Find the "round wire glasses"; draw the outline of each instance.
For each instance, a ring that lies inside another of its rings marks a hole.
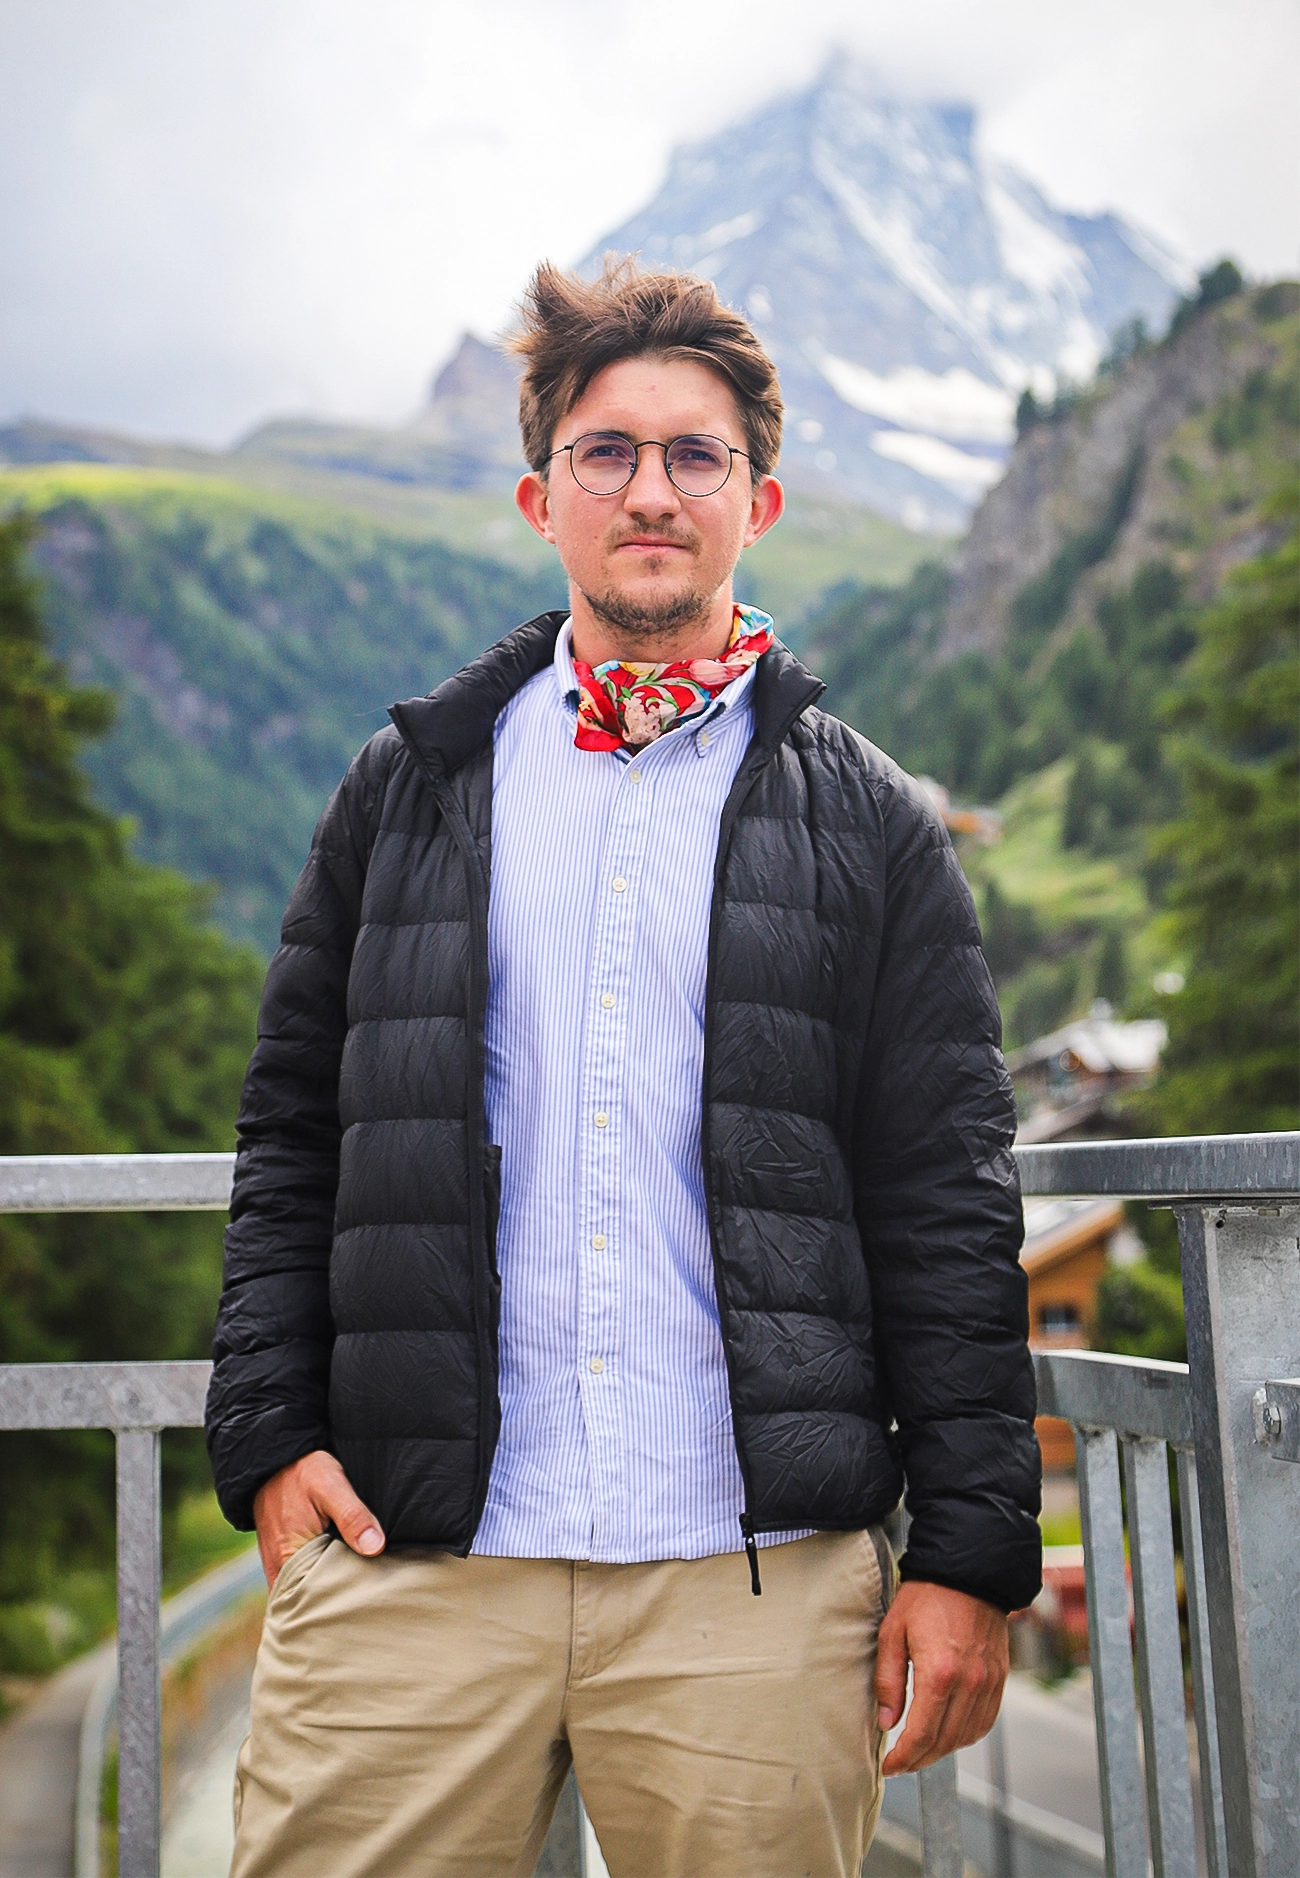
[[[685,496],[702,497],[717,493],[729,479],[735,456],[748,457],[748,453],[731,447],[717,437],[693,434],[676,437],[665,443],[650,439],[637,443],[619,432],[589,432],[551,453],[552,457],[568,453],[572,476],[586,492],[598,495],[614,495],[628,486],[637,471],[640,450],[651,446],[663,449],[666,474],[675,488]]]

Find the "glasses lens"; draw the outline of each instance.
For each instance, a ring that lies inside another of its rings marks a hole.
[[[591,493],[612,494],[625,487],[635,473],[637,451],[628,439],[616,433],[589,433],[579,438],[572,447],[570,458],[573,474],[581,486]]]
[[[689,435],[673,439],[666,453],[666,465],[668,473],[676,487],[684,493],[697,496],[712,494],[722,487],[731,472],[731,450],[719,439],[704,435]]]

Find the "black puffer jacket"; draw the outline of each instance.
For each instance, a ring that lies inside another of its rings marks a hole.
[[[822,687],[779,645],[759,661],[753,695],[755,732],[722,814],[711,919],[703,1103],[703,1155],[719,1302],[748,1520],[754,1530],[864,1527],[896,1504],[905,1470],[912,1524],[903,1574],[956,1586],[1008,1609],[1029,1603],[1039,1587],[1038,1465],[1009,1083],[999,1053],[999,1019],[970,896],[943,827],[925,798],[889,760],[814,704]],[[495,1218],[500,1149],[484,1140],[483,1076],[494,719],[510,696],[552,657],[560,613],[520,627],[429,698],[405,703],[359,756],[322,818],[270,969],[239,1122],[240,1143],[208,1412],[208,1442],[225,1514],[247,1528],[257,1488],[274,1472],[317,1447],[333,1449],[394,1543],[468,1551],[481,1515],[498,1428]]]

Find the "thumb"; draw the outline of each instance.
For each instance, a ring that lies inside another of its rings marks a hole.
[[[333,1522],[341,1536],[351,1549],[364,1556],[374,1556],[384,1549],[385,1536],[376,1518],[343,1479],[320,1495],[317,1506],[320,1512]]]
[[[878,1636],[875,1682],[879,1726],[886,1732],[893,1728],[901,1716],[905,1703],[908,1666],[907,1634],[905,1626],[892,1611],[883,1619]]]

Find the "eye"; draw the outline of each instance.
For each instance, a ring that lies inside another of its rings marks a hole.
[[[628,440],[616,434],[597,433],[581,438],[574,447],[574,453],[582,464],[604,462],[629,464],[633,461],[635,453]]]
[[[675,439],[670,452],[674,466],[709,468],[722,468],[729,461],[729,451],[717,440],[700,436],[688,436]]]

